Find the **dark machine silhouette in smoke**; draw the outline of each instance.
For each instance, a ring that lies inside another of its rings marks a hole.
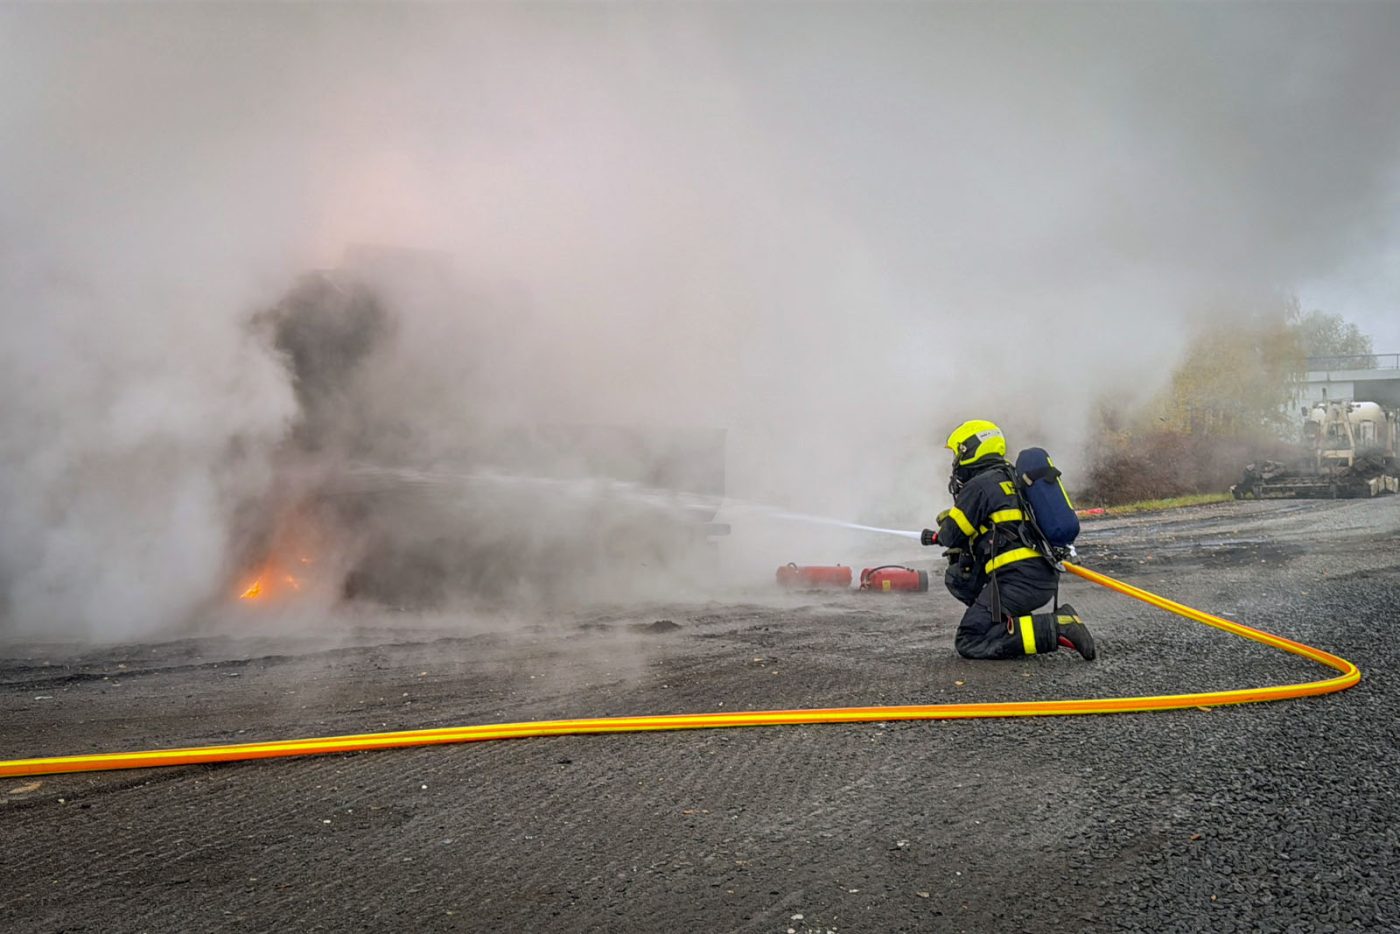
[[[463,401],[474,406],[446,425],[395,396],[401,368],[413,364],[395,350],[401,322],[394,300],[409,291],[444,298],[455,289],[444,256],[399,249],[355,248],[340,268],[304,274],[281,301],[252,320],[283,359],[293,381],[300,414],[278,458],[278,478],[269,500],[247,513],[239,549],[253,575],[241,594],[252,599],[301,581],[298,572],[328,577],[342,596],[417,608],[456,598],[573,597],[619,577],[663,579],[687,572],[728,529],[712,522],[725,490],[724,430],[536,422],[503,424],[489,417],[493,387],[481,385]],[[479,346],[460,348],[459,365],[467,371],[493,350],[489,339]]]

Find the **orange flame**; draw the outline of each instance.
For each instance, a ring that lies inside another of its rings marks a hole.
[[[272,539],[260,562],[246,568],[242,591],[237,594],[239,601],[275,603],[305,590],[314,589],[317,560],[315,551],[307,540],[312,533],[308,526],[286,518],[279,524],[283,526]]]
[[[303,581],[294,575],[273,567],[265,567],[258,577],[239,594],[239,600],[251,601],[270,599],[293,591],[300,592],[303,588]]]

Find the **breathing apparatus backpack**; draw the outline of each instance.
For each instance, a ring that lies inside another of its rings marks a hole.
[[[1030,522],[1050,549],[1052,559],[1058,562],[1072,554],[1072,546],[1080,530],[1080,522],[1061,480],[1061,473],[1043,448],[1031,447],[1018,453],[1014,467],[1015,485]]]
[[[1061,474],[1043,448],[1033,447],[1020,451],[1014,464],[1005,469],[1011,478],[1024,518],[1020,531],[1024,545],[1041,553],[1060,571],[1062,562],[1074,554],[1073,543],[1080,530],[1079,519],[1060,480]],[[991,591],[991,608],[995,619],[1003,615],[996,570],[989,573],[988,585]],[[1058,574],[1052,606],[1058,611]],[[964,598],[949,581],[949,589],[960,599]]]

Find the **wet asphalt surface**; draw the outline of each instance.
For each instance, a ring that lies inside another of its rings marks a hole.
[[[747,932],[1400,931],[1400,679],[1395,607],[1400,600],[1400,497],[1373,502],[1237,503],[1086,524],[1080,563],[1170,597],[1344,655],[1363,668],[1363,683],[1339,695],[1243,707],[1118,716],[796,727],[540,739],[198,767],[0,780],[0,931],[742,931]],[[0,643],[0,758],[256,740],[565,716],[1154,694],[1320,679],[1329,671],[1069,579],[1063,589],[1097,634],[1101,658],[1090,665],[1066,654],[1004,663],[966,663],[951,652],[958,607],[947,595],[755,595],[742,601],[595,612],[545,623],[357,613],[331,634],[242,633],[96,648]]]

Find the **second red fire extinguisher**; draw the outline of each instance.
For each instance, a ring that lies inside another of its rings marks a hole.
[[[903,566],[882,566],[877,568],[865,569],[860,574],[860,590],[865,591],[890,592],[894,591],[925,592],[929,589],[928,573]]]

